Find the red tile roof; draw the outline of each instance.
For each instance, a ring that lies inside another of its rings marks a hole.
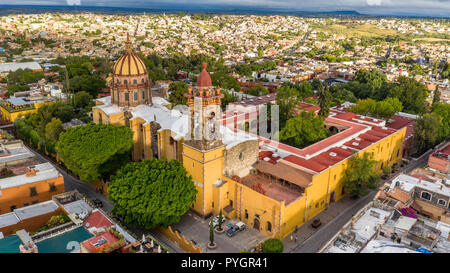
[[[102,228],[109,227],[113,225],[114,224],[105,217],[101,212],[97,210],[98,211],[93,211],[84,222],[83,224],[86,229],[93,228],[91,227]]]

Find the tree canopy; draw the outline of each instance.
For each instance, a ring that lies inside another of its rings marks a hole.
[[[103,178],[109,178],[110,174],[130,160],[133,143],[131,130],[124,126],[120,126],[101,124],[96,124],[92,122],[86,125],[69,128],[67,131],[60,134],[59,139],[56,145],[56,149],[66,167],[83,180],[90,182]]]
[[[188,92],[188,84],[182,81],[178,81],[176,82],[172,82],[169,86],[169,102],[173,105],[171,106],[182,105],[186,105],[187,101],[187,98],[183,95]]]
[[[348,193],[352,196],[363,196],[367,194],[370,190],[376,188],[379,175],[375,172],[376,161],[372,159],[370,153],[364,153],[362,156],[356,155],[350,158],[347,165],[342,178],[342,181],[347,194]]]
[[[277,91],[276,99],[276,103],[279,107],[280,123],[280,128],[282,128],[288,119],[294,117],[297,113],[297,106],[299,105],[300,101],[298,97],[298,93],[296,89],[287,85],[282,85]]]
[[[258,85],[253,87],[252,87],[246,90],[246,93],[250,95],[256,96],[260,96],[264,95],[269,94],[269,91],[264,86]]]
[[[263,246],[263,253],[282,253],[284,248],[283,243],[280,239],[272,238],[271,238],[264,241]]]
[[[402,103],[396,98],[387,98],[382,101],[376,101],[370,98],[363,100],[358,100],[357,103],[349,108],[348,111],[364,115],[368,115],[376,118],[388,120],[396,113],[401,111],[403,108]]]
[[[331,93],[330,93],[328,85],[325,85],[325,87],[321,86],[320,85],[317,93],[318,101],[320,108],[318,115],[324,118],[328,117],[329,113],[329,109],[331,105],[332,97]]]
[[[108,198],[114,203],[113,214],[123,219],[124,223],[146,228],[165,227],[174,223],[179,222],[181,216],[188,210],[190,206],[195,200],[197,192],[192,180],[191,176],[187,176],[187,172],[180,162],[176,160],[168,161],[165,159],[155,159],[129,163],[117,171],[117,174],[112,176],[110,184],[108,188]]]
[[[438,143],[439,139],[439,130],[441,119],[439,115],[435,113],[425,114],[417,119],[414,126],[413,137],[413,146],[417,151],[420,154],[426,151],[427,149],[432,147]]]
[[[288,120],[287,119],[286,125],[280,130],[279,137],[282,142],[299,148],[303,148],[307,146],[323,139],[330,135],[329,131],[325,128],[324,119],[311,111],[310,112],[302,111],[299,115]]]

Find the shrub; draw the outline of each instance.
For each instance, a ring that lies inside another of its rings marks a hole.
[[[263,253],[282,253],[284,248],[283,243],[281,240],[273,238],[267,239],[269,240],[264,241],[263,248]]]

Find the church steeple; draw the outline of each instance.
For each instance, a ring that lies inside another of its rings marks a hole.
[[[187,103],[190,109],[191,118],[190,135],[191,139],[186,141],[187,144],[202,150],[209,149],[223,145],[220,136],[219,123],[221,108],[220,110],[221,100],[224,96],[220,91],[220,87],[214,88],[209,74],[206,70],[207,65],[203,62],[202,67],[203,69],[198,78],[197,84],[194,88],[190,87],[187,94],[184,95],[187,97]]]

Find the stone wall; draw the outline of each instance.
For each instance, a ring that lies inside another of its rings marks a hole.
[[[235,175],[242,177],[248,175],[250,170],[252,166],[258,159],[259,148],[258,144],[258,140],[250,140],[239,144],[229,149],[224,151],[224,166],[223,171],[225,176],[231,177]]]

